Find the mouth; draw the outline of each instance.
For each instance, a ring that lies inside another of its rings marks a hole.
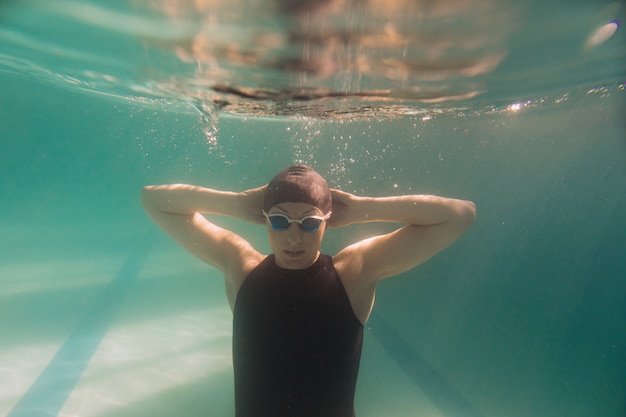
[[[292,258],[296,258],[301,256],[306,252],[303,250],[295,251],[285,250],[282,252],[288,257]]]

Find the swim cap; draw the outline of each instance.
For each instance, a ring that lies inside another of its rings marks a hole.
[[[298,164],[287,168],[275,176],[268,185],[264,200],[264,210],[268,211],[275,205],[286,202],[300,202],[312,205],[320,209],[325,214],[331,211],[332,207],[332,199],[330,189],[324,178],[310,167],[302,164]]]

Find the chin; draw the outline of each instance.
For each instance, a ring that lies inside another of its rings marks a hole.
[[[310,257],[305,254],[298,256],[291,256],[283,254],[276,257],[277,263],[279,266],[285,269],[304,269],[310,266],[314,263],[315,259]]]

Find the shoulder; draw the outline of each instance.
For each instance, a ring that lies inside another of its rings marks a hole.
[[[340,277],[347,282],[351,282],[355,279],[360,281],[367,280],[370,275],[367,270],[365,264],[363,247],[367,244],[367,240],[365,240],[348,246],[332,257],[332,262]]]
[[[262,254],[250,246],[250,247],[241,250],[235,255],[236,259],[235,261],[231,263],[231,267],[224,271],[224,274],[227,280],[233,283],[237,289],[240,287],[243,282],[250,274],[254,270],[265,260],[267,259],[267,256]]]
[[[226,292],[231,308],[234,308],[236,298],[239,291],[246,279],[263,261],[267,259],[267,256],[262,254],[250,246],[249,249],[240,251],[237,255],[238,258],[236,262],[233,262],[231,267],[223,271],[225,280]]]

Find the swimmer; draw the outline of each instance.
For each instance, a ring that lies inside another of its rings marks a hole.
[[[233,355],[236,417],[354,417],[354,397],[362,345],[363,329],[373,307],[377,282],[420,265],[456,240],[471,226],[476,216],[473,202],[426,195],[411,195],[375,198],[357,196],[330,188],[322,176],[306,165],[293,165],[279,173],[265,186],[237,193],[184,184],[145,186],[142,193],[142,205],[154,222],[191,254],[222,271],[225,279],[226,294],[233,313]],[[333,256],[319,253],[326,229],[367,222],[391,222],[403,225],[391,233],[368,238],[347,246]],[[229,216],[266,226],[272,254],[263,255],[242,237],[207,220],[202,213]]]

